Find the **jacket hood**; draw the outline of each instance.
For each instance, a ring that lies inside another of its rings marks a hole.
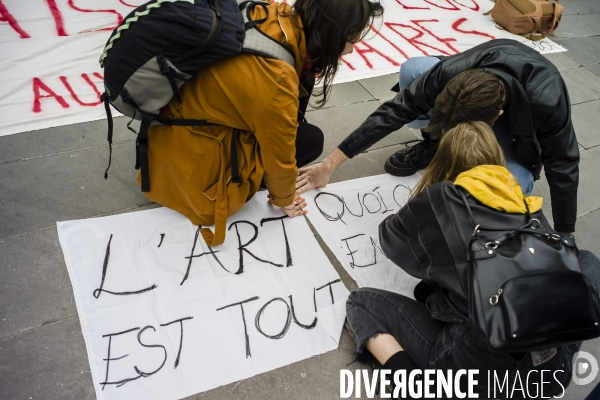
[[[524,197],[520,185],[510,172],[505,167],[493,165],[481,165],[460,174],[455,181],[454,184],[465,189],[480,202],[489,207],[502,212],[518,214],[524,214],[527,212],[524,202],[525,200],[529,208],[532,213],[540,210],[544,201],[541,197],[531,196]]]

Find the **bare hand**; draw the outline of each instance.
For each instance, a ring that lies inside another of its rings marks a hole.
[[[305,199],[299,195],[295,195],[294,201],[291,205],[286,207],[281,207],[284,211],[288,216],[288,217],[292,218],[296,216],[304,215],[308,212],[305,209],[307,206]]]
[[[324,165],[323,163],[319,163],[312,166],[307,167],[299,169],[299,174],[296,183],[297,194],[301,194],[311,189],[316,188],[323,188],[328,184],[331,174]]]

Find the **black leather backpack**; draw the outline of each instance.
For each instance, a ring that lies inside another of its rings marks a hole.
[[[524,352],[550,348],[600,337],[600,303],[597,293],[581,270],[578,258],[578,251],[572,234],[558,233],[531,216],[527,208],[529,223],[509,230],[477,225],[463,189],[458,189],[474,225],[473,236],[468,245],[469,319],[474,346],[479,350],[491,352]]]

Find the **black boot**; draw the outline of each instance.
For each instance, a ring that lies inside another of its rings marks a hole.
[[[415,145],[396,152],[386,161],[384,168],[387,173],[396,176],[408,176],[412,175],[418,171],[425,168],[429,165],[439,146],[439,140],[432,140],[428,133],[422,132],[424,139]]]

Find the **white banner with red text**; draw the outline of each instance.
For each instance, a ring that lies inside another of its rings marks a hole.
[[[0,0],[0,43],[2,47],[0,86],[0,136],[46,128],[101,119],[105,118],[105,110],[99,99],[103,86],[103,71],[97,61],[112,30],[136,7],[147,1],[140,0]],[[491,18],[482,14],[494,5],[486,0],[382,0],[385,10],[384,19],[375,25],[367,38],[355,46],[354,53],[343,57],[335,83],[340,83],[398,72],[401,64],[410,57],[428,55],[453,55],[483,42],[497,38],[514,38],[543,53],[560,52],[566,49],[548,40],[533,42],[499,29]]]

